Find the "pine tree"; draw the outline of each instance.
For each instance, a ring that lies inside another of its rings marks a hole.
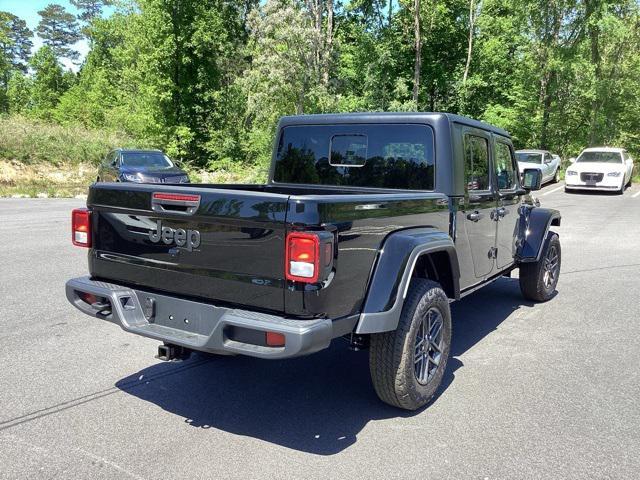
[[[51,47],[56,57],[61,58],[68,58],[76,61],[79,57],[79,53],[71,47],[81,38],[78,24],[74,15],[68,12],[63,6],[56,4],[50,4],[45,8],[37,13],[42,17],[37,28],[38,36],[42,38],[45,44]]]
[[[27,62],[29,58],[33,44],[31,40],[32,32],[28,29],[24,20],[8,12],[0,11],[0,54],[13,68],[26,72],[27,68]]]
[[[89,22],[95,18],[101,16],[103,7],[113,3],[109,0],[71,0],[71,4],[77,8],[81,13],[77,16],[80,20],[85,22]]]

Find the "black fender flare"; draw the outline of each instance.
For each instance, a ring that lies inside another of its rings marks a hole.
[[[361,335],[396,330],[414,269],[417,261],[422,255],[438,252],[445,252],[448,256],[453,282],[454,297],[458,299],[460,294],[459,283],[460,272],[457,254],[453,240],[448,234],[434,228],[427,227],[403,230],[390,234],[385,241],[375,264],[360,317],[354,332]]]
[[[523,263],[534,262],[539,261],[547,234],[551,226],[560,226],[561,222],[561,215],[559,211],[554,209],[529,206],[523,206],[520,213],[521,217],[516,255],[518,262]]]

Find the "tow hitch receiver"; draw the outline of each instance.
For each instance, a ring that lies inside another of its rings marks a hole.
[[[190,356],[191,350],[188,349],[181,346],[170,344],[164,344],[158,346],[158,353],[155,358],[165,361],[187,360]]]

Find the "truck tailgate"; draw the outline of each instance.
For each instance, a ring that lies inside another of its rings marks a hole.
[[[92,219],[93,243],[89,263],[91,276],[179,294],[268,310],[282,311],[284,306],[284,237],[288,195],[206,187],[129,184],[93,184],[86,204],[94,212]]]

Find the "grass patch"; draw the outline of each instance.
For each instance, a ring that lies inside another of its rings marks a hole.
[[[81,126],[64,126],[45,122],[21,116],[5,116],[0,116],[0,197],[22,196],[35,197],[73,197],[86,194],[89,186],[96,178],[98,164],[110,150],[117,147],[146,148],[151,147],[121,133],[86,128]],[[228,168],[220,168],[212,171],[196,168],[188,164],[183,166],[188,173],[193,183],[266,183],[268,172],[268,166],[229,163]]]
[[[73,164],[68,163],[55,166],[41,162],[37,164],[27,164],[14,160],[10,161],[0,159],[0,197],[22,196],[27,197],[73,197],[87,194],[88,188],[95,180],[97,175],[97,167],[87,163]],[[216,184],[221,183],[265,183],[267,178],[268,169],[254,166],[248,167],[243,171],[226,171],[220,170],[212,172],[195,169],[187,165],[185,169],[189,173],[192,183]]]
[[[236,168],[228,170],[221,170],[209,171],[202,169],[197,169],[187,165],[180,165],[188,173],[192,183],[215,184],[235,184],[239,183],[254,184],[266,183],[267,180],[269,167],[267,166],[252,165],[244,166],[244,168]]]
[[[70,164],[90,164],[97,165],[112,148],[119,147],[145,147],[126,134],[104,130],[88,129],[80,125],[72,126],[65,126],[54,124],[17,115],[6,116],[0,116],[0,158],[14,160],[27,164],[37,164],[41,163],[64,167]]]

